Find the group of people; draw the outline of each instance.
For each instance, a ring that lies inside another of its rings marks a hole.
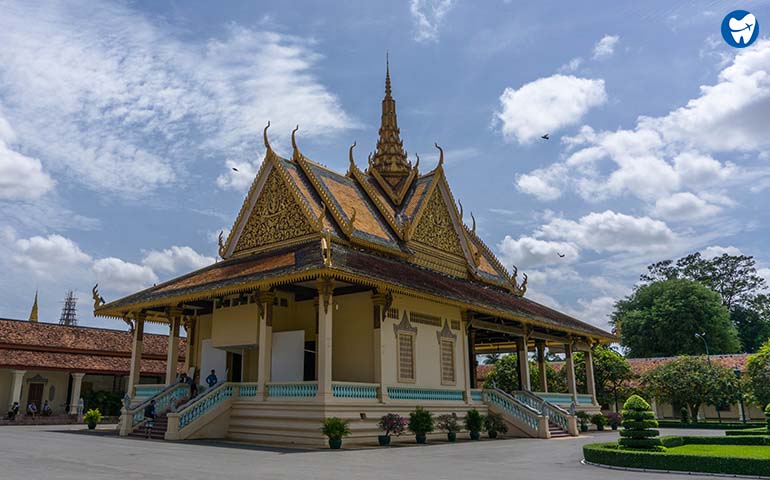
[[[156,403],[154,399],[148,403],[144,410],[145,425],[144,423],[145,437],[149,440],[157,418]],[[197,382],[185,373],[181,373],[179,380],[179,383],[186,384],[190,386],[191,399],[196,397],[198,394]],[[218,381],[215,371],[212,368],[210,375],[205,379],[209,389],[210,389],[217,385]]]
[[[51,416],[53,413],[52,409],[47,400],[46,400],[41,408],[39,413],[36,403],[31,401],[27,406],[25,414],[33,419],[39,414],[43,416]],[[15,401],[10,407],[5,418],[12,421],[19,415],[20,407],[19,402]]]

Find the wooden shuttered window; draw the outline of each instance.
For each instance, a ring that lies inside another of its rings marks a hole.
[[[442,384],[456,384],[455,363],[455,354],[454,341],[446,339],[441,339],[440,344],[441,378]]]
[[[415,382],[415,337],[413,334],[405,333],[398,333],[398,358],[399,362],[398,367],[398,376],[400,382]]]

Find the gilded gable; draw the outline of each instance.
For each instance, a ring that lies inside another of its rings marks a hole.
[[[429,200],[415,229],[412,239],[430,246],[445,252],[460,256],[464,255],[460,241],[446,205],[442,198],[440,190],[437,187],[433,192]]]
[[[282,180],[278,171],[274,168],[268,176],[235,247],[234,252],[247,250],[295,238],[312,233],[315,231],[290,192]]]

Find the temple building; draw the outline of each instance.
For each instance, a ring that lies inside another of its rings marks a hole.
[[[598,410],[593,387],[581,395],[576,390],[572,352],[588,351],[587,384],[594,385],[590,353],[592,345],[615,340],[610,333],[525,298],[527,277],[507,270],[477,234],[474,221],[470,227],[463,223],[463,209],[454,198],[444,171],[444,151],[436,144],[440,157],[436,168],[421,173],[419,157],[409,162],[400,134],[389,72],[387,68],[379,137],[364,169],[354,159],[355,142],[350,148],[348,172],[338,173],[302,154],[293,130],[291,159],[282,158],[271,147],[266,126],[264,131],[265,157],[226,240],[220,235],[220,262],[106,304],[95,290],[95,316],[122,318],[134,325],[132,369],[139,368],[145,323],[168,324],[171,338],[178,337],[182,325],[187,329],[190,368],[195,368],[199,384],[214,368],[221,383],[186,403],[177,401],[188,393],[169,376],[152,397],[167,410],[166,439],[221,438],[256,442],[319,445],[323,442],[319,429],[321,418],[332,415],[351,419],[352,442],[373,442],[377,434],[376,421],[387,412],[406,414],[421,404],[436,414],[457,413],[461,418],[470,407],[502,412],[514,435],[547,438],[555,432],[577,434],[574,410]],[[564,353],[569,371],[569,394],[546,393],[545,383],[531,386],[526,373],[519,391],[507,393],[475,384],[476,355],[489,352],[519,352],[521,370],[528,372],[527,355],[534,354],[543,373],[546,351]],[[124,435],[141,426],[142,394],[124,413],[120,431]]]

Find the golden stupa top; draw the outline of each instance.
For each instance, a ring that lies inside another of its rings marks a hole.
[[[389,62],[386,61],[385,95],[382,101],[381,123],[375,152],[370,159],[370,167],[385,177],[401,177],[409,175],[411,171],[411,165],[407,160],[407,155],[403,147],[403,142],[400,137],[400,131],[398,127],[395,101],[392,96],[391,83],[389,71]]]

